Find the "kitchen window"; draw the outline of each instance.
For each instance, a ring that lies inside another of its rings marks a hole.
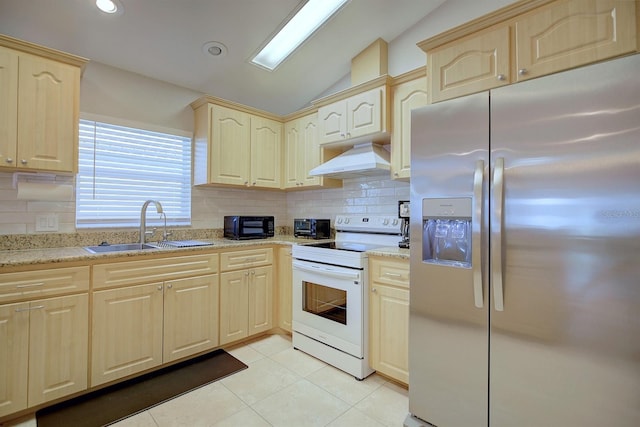
[[[149,199],[160,201],[166,215],[167,225],[186,226],[191,224],[191,137],[152,131],[81,119],[79,126],[79,168],[76,191],[76,228],[131,227],[139,225],[141,205]],[[153,214],[147,213],[151,222]],[[154,224],[161,224],[159,219]]]

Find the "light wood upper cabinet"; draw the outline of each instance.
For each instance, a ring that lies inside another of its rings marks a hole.
[[[409,261],[382,257],[370,257],[369,261],[370,269],[369,289],[370,301],[370,360],[372,368],[381,373],[404,383],[408,385],[409,379],[408,365],[409,311]]]
[[[282,152],[283,124],[277,121],[256,116],[251,116],[251,141],[250,168],[250,186],[278,189],[281,187],[282,165]]]
[[[85,59],[60,53],[53,54],[44,48],[4,36],[0,37],[0,167],[21,170],[41,170],[57,172],[77,172],[77,167],[80,75]],[[26,52],[42,53],[42,56]]]
[[[18,53],[12,50],[0,46],[0,166],[12,167],[16,167],[17,151],[18,80]]]
[[[331,150],[322,149],[318,142],[318,133],[317,112],[285,122],[284,153],[284,169],[283,188],[288,189],[306,189],[322,187],[338,187],[342,185],[341,180],[309,175],[309,171],[338,153]]]
[[[632,52],[637,49],[636,14],[637,2],[626,0],[563,0],[531,12],[514,21],[516,48],[516,77],[518,81],[540,76]]]
[[[383,85],[332,103],[319,108],[318,113],[319,144],[321,145],[345,141],[370,135],[382,134],[389,131],[388,119],[387,86]]]
[[[393,132],[391,138],[391,175],[393,179],[406,180],[410,180],[411,140],[411,110],[427,105],[428,101],[427,90],[427,79],[423,72],[419,77],[393,86]]]
[[[195,138],[193,154],[193,169],[194,185],[210,184],[267,188],[280,188],[282,178],[282,142],[283,126],[281,122],[253,114],[246,111],[212,103],[197,101],[191,105],[195,111]]]
[[[435,102],[569,69],[633,52],[638,50],[638,35],[637,22],[639,2],[635,0],[522,0],[417,44],[427,53],[429,90],[430,102]]]
[[[429,53],[428,60],[429,91],[431,102],[448,99],[505,85],[510,83],[510,30],[508,26],[504,26],[476,34],[434,50]]]
[[[251,117],[247,113],[216,105],[210,105],[210,130],[211,134],[210,145],[210,178],[208,182],[246,186],[249,185],[250,175],[251,130]]]

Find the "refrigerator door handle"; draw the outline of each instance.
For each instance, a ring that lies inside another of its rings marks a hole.
[[[491,236],[492,240],[491,244],[492,250],[491,256],[492,262],[493,282],[494,304],[496,311],[504,311],[503,280],[502,257],[502,238],[504,191],[504,157],[496,158],[494,170],[493,179],[494,201],[495,201],[494,210],[494,222],[492,226]]]
[[[483,198],[484,168],[484,160],[477,160],[474,178],[473,207],[472,230],[472,259],[473,277],[474,303],[477,308],[483,308],[484,304],[483,293],[483,278],[481,248],[481,233]]]

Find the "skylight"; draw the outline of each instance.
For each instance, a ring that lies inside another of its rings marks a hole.
[[[251,62],[272,71],[291,54],[332,16],[349,0],[308,0],[306,4],[293,16],[253,58]]]

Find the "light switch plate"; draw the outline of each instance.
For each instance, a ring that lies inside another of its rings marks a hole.
[[[44,215],[36,215],[36,232],[58,231],[59,227],[58,220],[58,214],[46,214]]]

